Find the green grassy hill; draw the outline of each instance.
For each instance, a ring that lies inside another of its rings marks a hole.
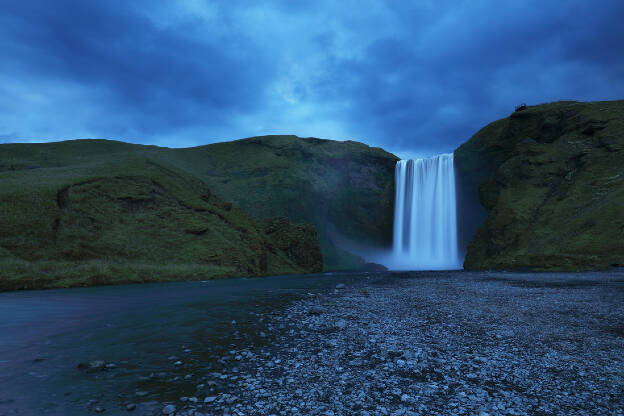
[[[488,212],[485,220],[468,246],[465,267],[469,269],[492,269],[523,268],[547,270],[575,270],[605,268],[624,264],[624,101],[587,103],[561,102],[532,106],[486,126],[455,151],[456,169],[464,184],[479,193],[479,199]]]
[[[204,182],[184,171],[155,157],[154,153],[168,150],[111,141],[86,140],[43,144],[0,144],[0,289],[62,287],[109,283],[135,282],[314,272],[322,270],[322,259],[315,230],[311,225],[293,225],[285,218],[256,219],[213,194]]]
[[[311,272],[326,270],[357,269],[365,266],[362,260],[340,247],[350,241],[371,246],[390,245],[392,228],[394,156],[378,148],[372,148],[360,143],[298,138],[294,136],[266,136],[185,149],[173,149],[104,140],[81,140],[36,144],[0,144],[0,288],[71,286],[107,283]]]
[[[173,149],[104,140],[81,140],[40,144],[0,144],[0,289],[85,285],[107,283],[275,274],[364,268],[363,260],[347,252],[354,247],[390,247],[392,236],[395,155],[357,142],[340,142],[292,136],[265,136],[184,149]],[[483,224],[479,208],[460,222],[464,240],[469,241],[477,224],[481,224],[468,246],[465,267],[470,269],[497,268],[564,269],[571,270],[601,268],[624,264],[624,101],[588,103],[560,102],[530,107],[488,125],[454,152],[462,209],[468,213],[475,194],[485,211]]]
[[[173,149],[159,154],[171,163],[203,180],[220,197],[235,204],[255,216],[262,218],[278,215],[286,217],[295,222],[308,222],[314,224],[319,234],[326,270],[356,269],[362,267],[362,260],[346,252],[343,248],[355,243],[368,247],[390,247],[392,239],[394,192],[394,168],[398,158],[382,149],[351,141],[343,142],[310,138],[305,139],[294,136],[264,136],[185,149]]]

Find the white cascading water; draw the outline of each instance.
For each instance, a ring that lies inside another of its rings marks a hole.
[[[395,174],[396,191],[394,225],[393,260],[396,269],[427,270],[456,269],[461,267],[458,255],[456,200],[453,160],[453,154],[442,154],[434,157],[411,160],[401,160],[397,162]]]

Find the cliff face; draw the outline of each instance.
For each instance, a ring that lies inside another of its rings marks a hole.
[[[317,233],[312,225],[294,225],[285,218],[257,219],[215,195],[204,182],[173,166],[158,162],[150,155],[154,149],[113,142],[88,141],[38,145],[0,145],[0,289],[63,287],[110,283],[197,279],[236,276],[251,276],[319,272],[323,265]]]
[[[587,103],[559,102],[530,107],[488,125],[455,151],[456,172],[460,183],[460,195],[468,195],[467,202],[470,206],[470,195],[477,195],[487,214],[468,247],[464,266],[468,269],[499,269],[572,270],[603,268],[624,264],[624,101]],[[476,215],[464,222],[473,227],[480,217]]]
[[[284,216],[295,222],[312,223],[318,231],[326,270],[355,269],[363,266],[362,260],[345,251],[355,244],[365,247],[386,247],[391,246],[394,197],[394,168],[398,158],[382,149],[351,141],[343,142],[291,136],[264,136],[186,149],[172,149],[160,155],[175,165],[192,173],[210,186],[216,194],[258,217]]]

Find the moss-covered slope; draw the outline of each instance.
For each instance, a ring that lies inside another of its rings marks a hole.
[[[361,260],[344,251],[353,243],[375,247],[390,246],[392,237],[394,194],[394,168],[398,158],[382,149],[351,141],[341,142],[292,136],[264,136],[185,149],[173,149],[160,155],[172,163],[205,181],[217,195],[236,204],[253,215],[263,218],[277,215],[284,216],[295,222],[311,222],[318,229],[326,270],[352,269],[362,267]]]
[[[189,174],[154,157],[153,152],[165,149],[106,141],[76,141],[46,144],[0,145],[0,289],[59,287],[140,281],[176,280],[198,278],[316,272],[323,268],[317,233],[311,225],[293,225],[283,217],[258,220],[214,195],[205,183]]]
[[[362,268],[363,260],[345,251],[353,242],[365,246],[390,245],[392,229],[394,156],[382,150],[359,143],[299,138],[295,136],[266,136],[185,149],[172,149],[106,140],[82,140],[37,144],[0,144],[0,275],[2,288],[69,286],[98,283],[292,273]]]
[[[603,268],[624,264],[624,101],[589,103],[559,102],[530,107],[488,125],[455,151],[456,171],[464,185],[479,193],[479,199],[487,211],[487,217],[468,246],[464,267],[468,269],[491,269],[525,268],[541,270],[567,269],[571,270]]]

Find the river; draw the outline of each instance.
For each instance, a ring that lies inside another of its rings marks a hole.
[[[133,402],[135,391],[149,387],[148,397],[140,397],[141,402],[152,396],[176,398],[184,394],[175,383],[158,383],[158,376],[172,367],[172,355],[187,362],[192,356],[193,362],[187,365],[205,367],[215,360],[229,345],[234,332],[255,336],[249,324],[256,322],[255,315],[269,312],[296,298],[328,290],[341,282],[348,284],[362,279],[359,274],[321,274],[315,275],[198,281],[155,284],[105,286],[88,288],[0,293],[0,415],[61,414],[82,414],[100,404],[111,415],[111,407],[119,408],[125,402]],[[78,364],[98,360],[116,364],[117,368],[96,373],[77,370]],[[152,373],[157,376],[144,381]]]

